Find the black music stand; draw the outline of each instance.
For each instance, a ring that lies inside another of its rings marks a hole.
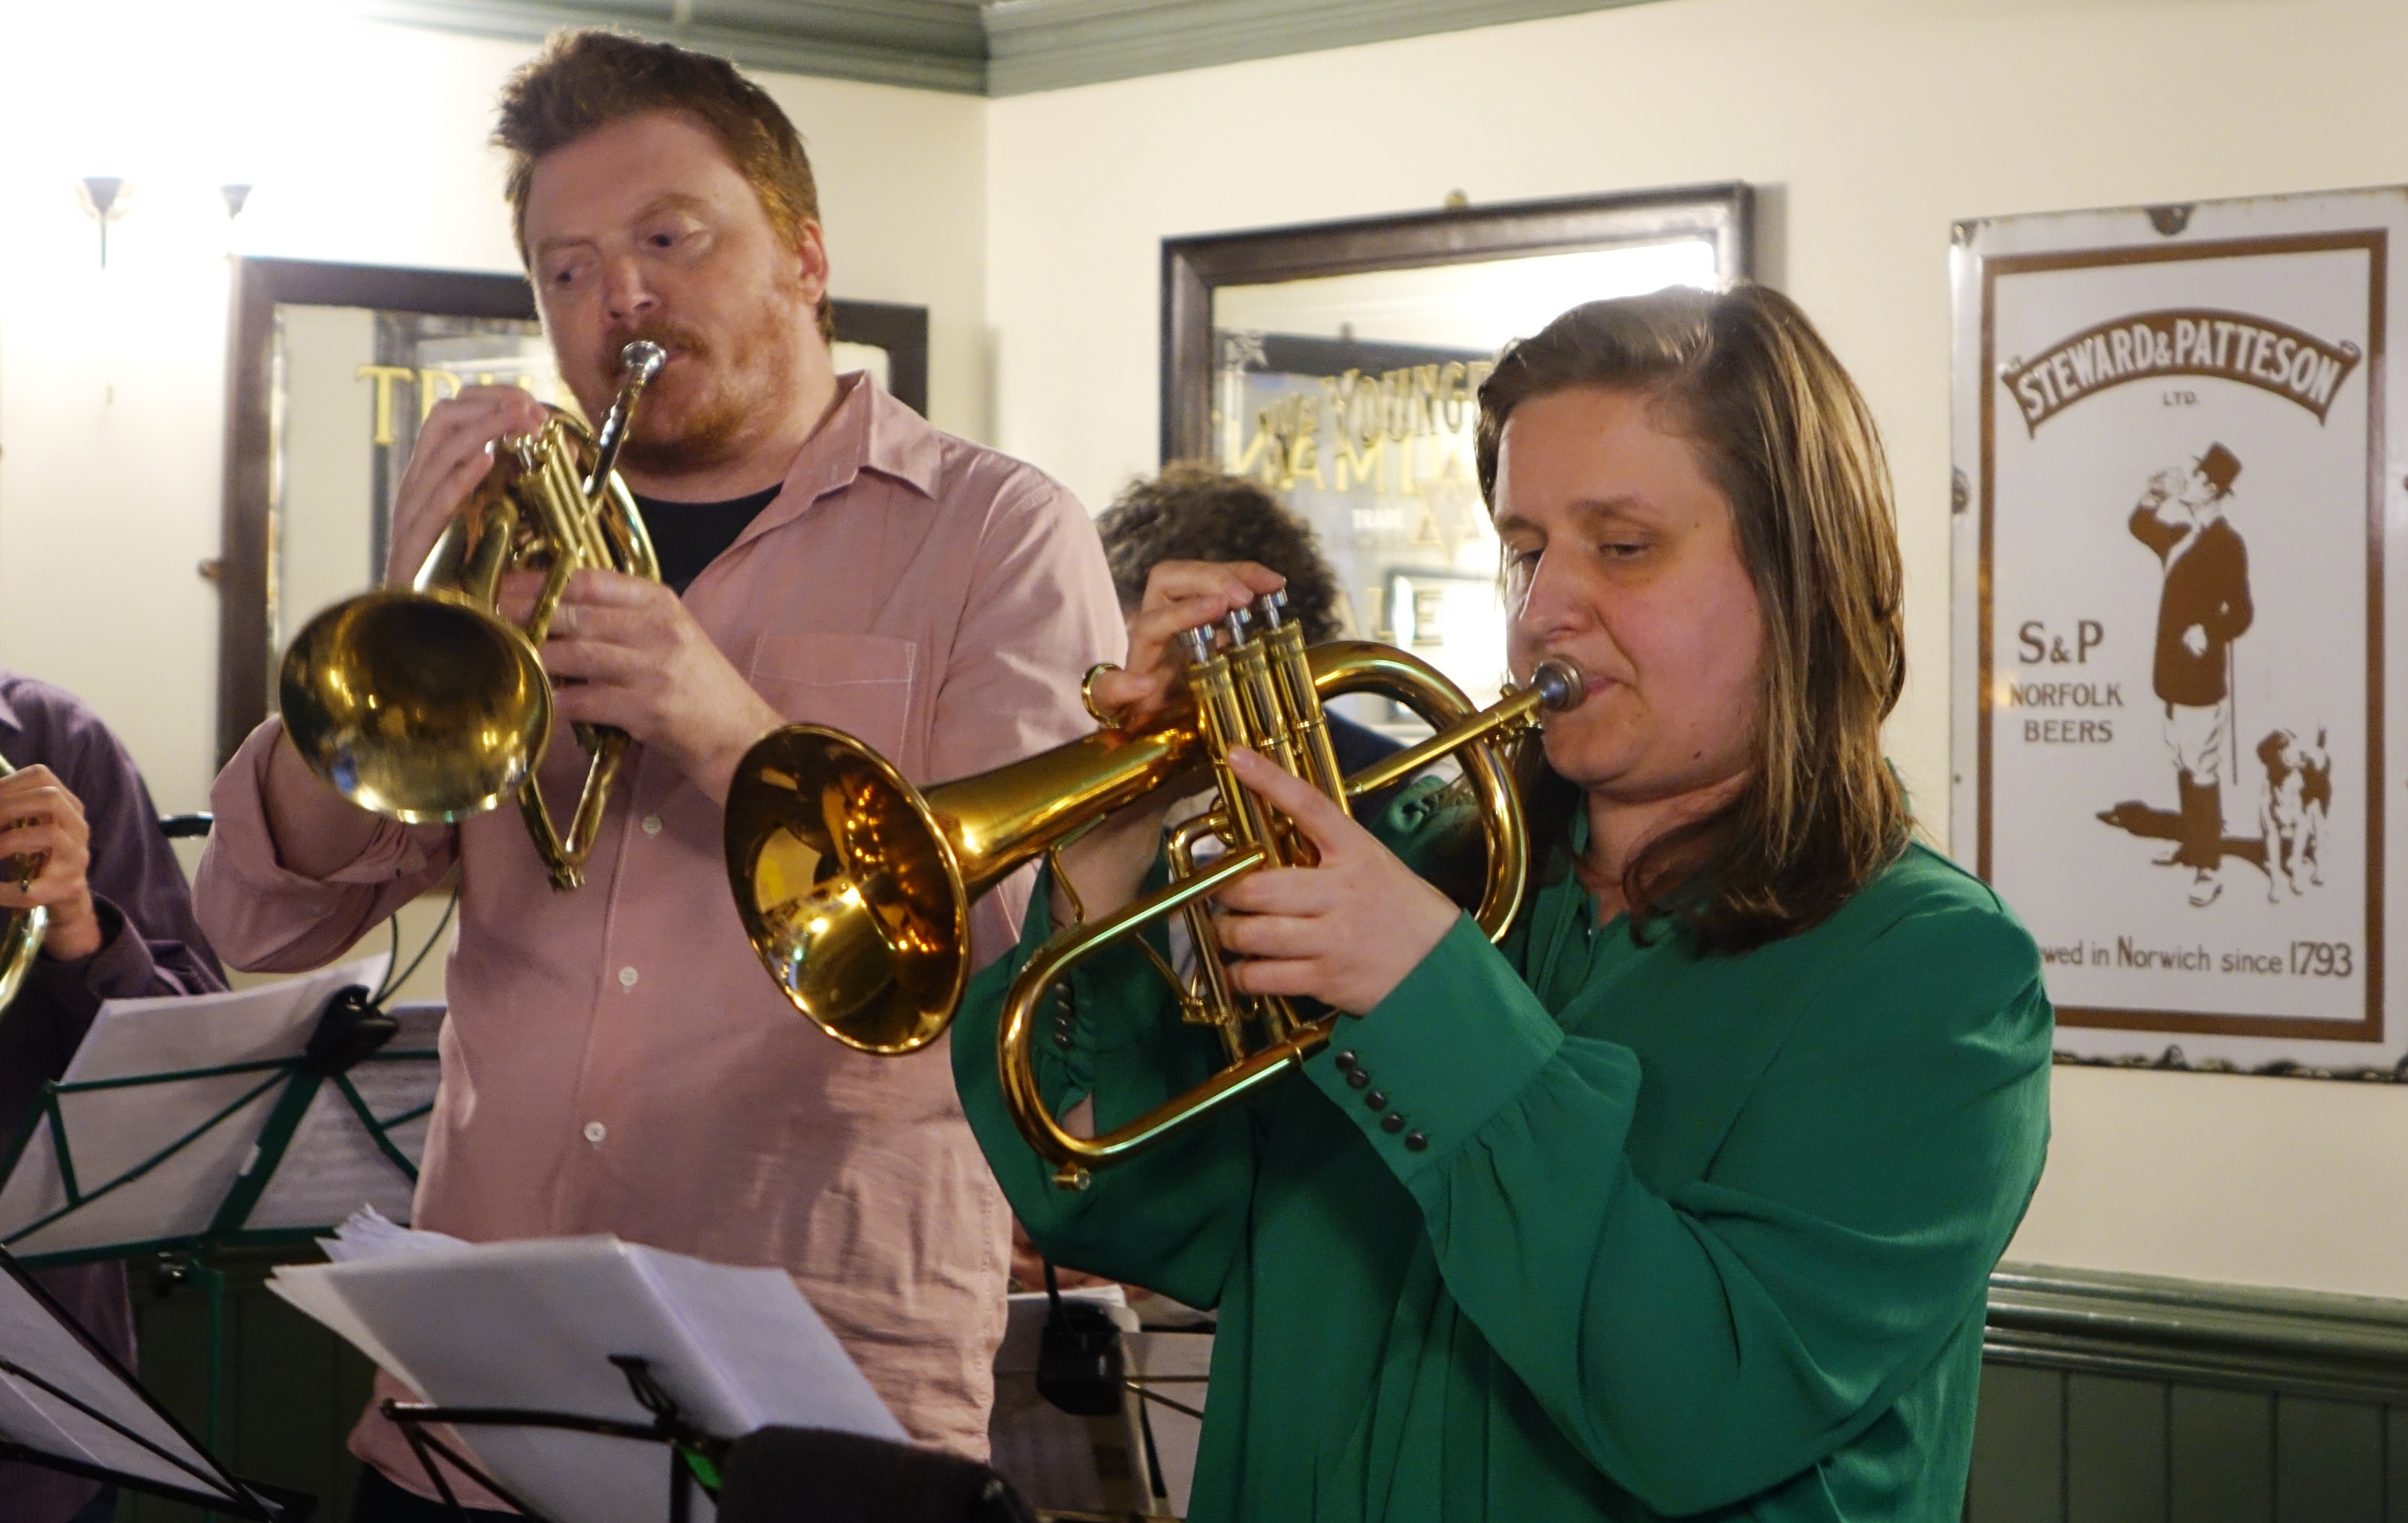
[[[210,1456],[122,1365],[45,1292],[11,1255],[0,1249],[0,1457],[205,1508],[255,1523],[289,1523],[307,1516],[315,1501],[241,1483]]]
[[[650,1425],[582,1415],[512,1408],[451,1407],[387,1399],[380,1403],[381,1414],[399,1427],[430,1482],[458,1523],[466,1523],[466,1514],[437,1461],[444,1461],[527,1517],[540,1516],[483,1470],[424,1429],[437,1424],[457,1427],[513,1427],[579,1432],[666,1445],[670,1469],[668,1523],[690,1523],[695,1487],[716,1499],[720,1470],[732,1444],[696,1428],[652,1375],[647,1358],[618,1354],[609,1359],[625,1376],[634,1398],[653,1417]]]

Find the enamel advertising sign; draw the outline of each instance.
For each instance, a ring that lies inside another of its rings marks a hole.
[[[2386,649],[2400,549],[2386,545],[2386,523],[2408,523],[2390,357],[2408,192],[2383,190],[1962,223],[1954,248],[1956,531],[1952,838],[1956,855],[1996,886],[2041,942],[2063,1055],[2076,1058],[2292,1072],[2399,1070],[2408,1027],[2386,983],[2387,803],[2402,786],[2386,724],[2403,708],[2386,690],[2408,656]]]

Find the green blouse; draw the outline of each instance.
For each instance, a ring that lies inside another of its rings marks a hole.
[[[1550,1520],[1702,1515],[1787,1520],[1956,1519],[1961,1508],[1976,1403],[1987,1276],[2021,1216],[2042,1168],[2052,1023],[2033,941],[1985,884],[1916,846],[1818,927],[1742,955],[1697,958],[1669,933],[1641,946],[1567,874],[1539,893],[1501,949],[1465,918],[1383,1003],[1246,1109],[1226,1112],[1068,1194],[1011,1126],[998,1085],[993,1042],[1007,983],[1050,931],[1039,893],[1020,948],[975,979],[952,1036],[956,1079],[967,1114],[1011,1203],[1048,1257],[1220,1311],[1191,1517],[1203,1520]],[[1157,972],[1125,946],[1087,963],[1040,1047],[1040,1078],[1056,1113],[1092,1094],[1099,1129],[1131,1118],[1218,1068],[1218,1041],[1179,1021]],[[1442,809],[1424,791],[1392,809],[1383,833],[1411,862]]]

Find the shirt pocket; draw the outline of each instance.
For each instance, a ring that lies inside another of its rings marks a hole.
[[[813,724],[843,730],[891,760],[901,753],[916,671],[918,647],[914,642],[891,637],[853,634],[766,636],[756,651],[749,679],[755,691],[790,722]]]

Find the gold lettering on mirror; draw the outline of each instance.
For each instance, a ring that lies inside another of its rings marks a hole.
[[[460,392],[465,381],[459,373],[446,369],[366,364],[357,366],[354,379],[375,382],[373,445],[389,448],[397,442],[393,411],[394,389],[397,383],[415,387],[420,423],[423,423],[437,402]],[[494,372],[479,372],[472,378],[475,385],[511,384],[532,392],[537,388],[537,377],[523,372],[507,376]],[[449,385],[448,394],[439,388]]]
[[[1420,364],[1373,375],[1361,370],[1312,378],[1321,395],[1279,397],[1254,414],[1254,429],[1232,468],[1284,492],[1301,481],[1347,493],[1357,487],[1417,497],[1426,480],[1453,480],[1465,474],[1461,456],[1476,416],[1476,392],[1495,366],[1484,359],[1452,359],[1444,364]],[[1416,440],[1445,438],[1436,476],[1423,475]],[[1322,424],[1333,424],[1328,476],[1322,472]]]
[[[463,380],[458,373],[447,369],[423,368],[418,372],[420,407],[420,423],[423,423],[430,414],[434,406],[447,395],[456,395],[463,387]],[[447,384],[451,387],[449,394],[439,391],[440,387]]]
[[[412,381],[417,372],[408,366],[366,364],[357,368],[355,379],[373,380],[375,387],[373,443],[378,446],[390,446],[397,442],[393,424],[393,389],[395,383]]]
[[[1283,491],[1307,481],[1315,487],[1347,492],[1357,487],[1417,497],[1424,481],[1460,479],[1468,431],[1476,422],[1476,391],[1494,366],[1486,361],[1450,361],[1393,369],[1375,375],[1354,369],[1315,379],[1321,394],[1283,395],[1256,412],[1252,435],[1232,468]],[[1419,440],[1440,439],[1437,474],[1425,474]],[[1321,438],[1325,421],[1331,425],[1330,472],[1325,475]]]

